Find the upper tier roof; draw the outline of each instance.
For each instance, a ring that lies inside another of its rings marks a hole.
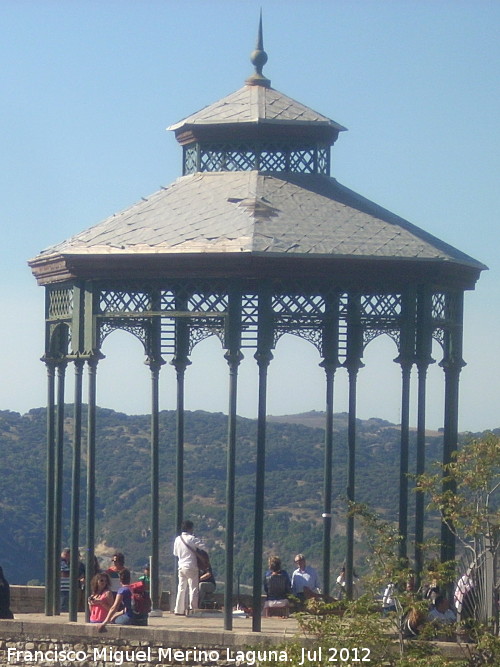
[[[246,85],[235,92],[172,125],[168,129],[179,133],[186,128],[220,124],[273,124],[326,126],[333,129],[337,132],[345,130],[343,126],[289,97],[272,88],[258,85]]]

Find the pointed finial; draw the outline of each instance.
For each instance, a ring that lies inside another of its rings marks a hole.
[[[271,81],[262,75],[262,70],[268,59],[267,53],[264,51],[263,42],[262,17],[262,9],[260,13],[259,27],[256,48],[251,54],[250,59],[255,68],[255,73],[246,79],[246,84],[251,85],[258,85],[266,87],[270,87]]]

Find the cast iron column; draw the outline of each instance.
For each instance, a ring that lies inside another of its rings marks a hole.
[[[69,621],[77,622],[78,602],[80,586],[79,579],[79,541],[80,519],[80,496],[81,462],[82,412],[82,388],[84,359],[78,358],[74,360],[75,374],[74,401],[73,438],[72,483],[70,541],[70,588],[69,611]],[[89,571],[88,577],[92,576]]]
[[[431,358],[432,346],[432,300],[428,291],[423,288],[419,291],[417,303],[417,328],[416,351],[416,361],[418,372],[417,436],[416,451],[416,473],[417,477],[425,472],[425,441],[426,419],[426,387],[428,366],[435,361]],[[417,492],[415,500],[415,560],[416,584],[417,590],[421,583],[421,574],[423,570],[424,517],[425,497],[422,492]]]
[[[326,302],[325,319],[322,342],[322,348],[323,360],[320,365],[325,369],[326,390],[325,433],[324,480],[324,510],[322,515],[323,521],[323,554],[322,591],[325,596],[329,595],[330,587],[331,543],[332,517],[332,480],[333,472],[332,468],[333,452],[333,419],[334,397],[334,377],[339,364],[338,357],[338,331],[339,327],[338,312],[338,296],[334,303]]]
[[[159,375],[161,367],[164,362],[162,359],[149,359],[147,362],[149,366],[151,374],[151,550],[150,573],[150,593],[153,611],[160,609],[159,562],[159,448]]]
[[[399,496],[399,555],[402,560],[407,560],[408,518],[408,488],[409,454],[410,404],[410,391],[411,371],[415,355],[415,338],[416,296],[412,289],[403,293],[400,335],[400,352],[395,361],[400,364],[402,376],[401,395],[401,420],[400,453]]]
[[[161,367],[165,363],[161,356],[161,320],[158,316],[151,320],[151,329],[150,348],[146,364],[150,367],[151,381],[151,507],[151,549],[150,572],[150,593],[153,610],[159,610],[161,595],[159,577],[159,506],[160,502],[159,493],[159,378]],[[158,291],[154,290],[152,294],[152,312],[161,310],[161,299]]]
[[[86,557],[86,577],[85,600],[91,595],[91,579],[95,570],[94,564],[95,548],[95,494],[96,482],[95,478],[96,464],[96,398],[97,368],[99,360],[102,356],[98,351],[87,360],[88,396],[87,427],[87,457],[86,480],[86,544],[87,548]],[[86,605],[86,619],[88,622],[90,615],[88,605]]]
[[[66,360],[57,362],[57,391],[56,424],[55,489],[54,522],[54,533],[53,537],[54,545],[54,559],[53,566],[54,570],[55,598],[55,615],[60,614],[60,556],[62,548],[61,544],[62,538],[62,513],[63,491],[63,454],[64,442],[65,374],[67,364]]]
[[[261,605],[263,578],[263,532],[264,510],[266,435],[267,376],[268,367],[273,357],[271,351],[273,344],[272,296],[269,291],[263,289],[259,295],[259,311],[257,351],[254,356],[257,362],[259,370],[257,441],[256,466],[256,478],[254,538],[253,575],[253,608],[252,631],[261,632]]]
[[[354,517],[351,512],[351,506],[355,501],[355,464],[356,442],[356,411],[357,389],[357,377],[359,370],[363,365],[361,359],[363,348],[363,331],[361,322],[360,303],[359,296],[354,295],[350,297],[348,306],[347,325],[348,330],[346,367],[348,372],[349,381],[348,416],[348,459],[347,482],[347,495],[348,505],[346,563],[345,570],[346,594],[348,599],[353,599],[354,555]]]
[[[189,325],[185,319],[178,318],[176,321],[175,355],[170,363],[175,367],[177,380],[177,406],[176,410],[177,432],[176,463],[176,513],[175,517],[177,534],[179,534],[183,515],[184,479],[184,429],[185,419],[184,396],[184,387],[185,373],[187,366],[191,363],[188,358],[189,340]]]
[[[443,368],[445,375],[444,435],[443,440],[443,466],[451,462],[458,445],[458,414],[459,392],[459,380],[461,369],[465,365],[462,356],[463,293],[446,294],[447,318],[451,322],[445,332],[445,352],[443,360],[440,364]],[[455,560],[455,537],[448,527],[443,523],[441,529],[441,562]],[[445,479],[443,483],[443,491],[456,492],[456,485]]]
[[[54,534],[55,467],[55,372],[56,364],[55,360],[43,357],[47,371],[47,459],[46,482],[46,539],[45,550],[46,554],[45,567],[45,615],[50,616],[54,615],[55,609],[55,595],[54,564],[56,557],[53,538]]]
[[[228,315],[225,346],[227,350],[225,355],[229,368],[229,402],[228,425],[226,489],[226,534],[224,612],[224,630],[232,630],[233,589],[234,573],[234,526],[235,504],[235,469],[236,445],[237,393],[238,368],[243,356],[240,350],[241,340],[241,293],[230,292],[229,296]]]

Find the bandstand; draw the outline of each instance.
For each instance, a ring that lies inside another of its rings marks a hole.
[[[170,127],[183,149],[182,177],[131,207],[43,252],[28,263],[39,284],[45,287],[46,325],[44,362],[48,373],[46,601],[46,615],[58,614],[58,557],[61,545],[65,380],[68,365],[74,366],[74,392],[71,533],[71,569],[77,573],[80,523],[83,381],[86,368],[88,414],[86,452],[85,522],[88,572],[92,570],[95,541],[96,382],[105,338],[119,328],[141,339],[151,378],[151,576],[153,605],[159,607],[159,450],[162,445],[159,430],[160,380],[162,366],[168,361],[176,368],[177,398],[176,528],[183,517],[184,396],[185,375],[194,345],[209,336],[218,336],[229,373],[225,545],[225,629],[232,629],[236,431],[238,371],[243,354],[253,353],[258,369],[258,393],[253,571],[254,631],[261,630],[260,603],[262,589],[266,435],[267,379],[276,342],[287,333],[302,337],[318,348],[324,373],[325,414],[322,579],[327,593],[330,585],[330,549],[332,529],[332,473],[334,390],[337,369],[348,370],[348,418],[347,499],[356,500],[356,410],[358,377],[366,345],[381,334],[391,337],[397,346],[401,377],[401,428],[399,498],[399,526],[402,557],[408,552],[408,464],[411,408],[417,413],[417,473],[424,471],[427,375],[434,340],[442,347],[443,391],[443,462],[449,461],[457,442],[459,378],[462,366],[463,295],[473,288],[484,265],[338,183],[330,174],[330,152],[344,127],[272,88],[262,70],[267,60],[260,25],[257,46],[251,57],[256,70],[241,89]],[[348,595],[352,593],[354,550],[354,519],[347,518],[346,578]],[[418,495],[415,516],[416,568],[421,567],[425,501]],[[454,558],[454,538],[442,527],[442,560]],[[70,620],[76,620],[77,593],[74,585],[70,597]],[[417,373],[416,397],[410,393],[412,371]]]

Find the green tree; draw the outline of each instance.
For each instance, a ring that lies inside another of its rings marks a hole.
[[[438,464],[438,473],[421,475],[417,481],[417,489],[428,494],[430,500],[429,507],[438,510],[441,515],[442,520],[456,537],[465,552],[469,554],[469,562],[476,564],[483,562],[487,556],[491,560],[492,590],[487,592],[493,597],[493,629],[498,635],[498,604],[499,580],[497,562],[500,546],[500,436],[492,433],[488,433],[481,437],[472,439],[454,454],[454,459],[448,465]]]

